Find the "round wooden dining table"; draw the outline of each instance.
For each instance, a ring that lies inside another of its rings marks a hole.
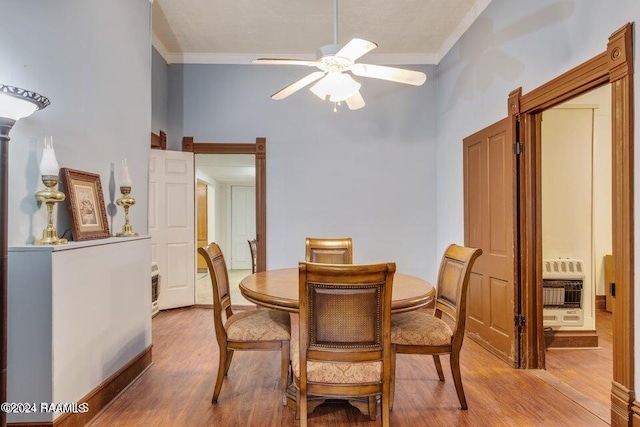
[[[295,313],[299,312],[299,300],[298,295],[299,283],[299,268],[288,268],[258,272],[248,276],[240,281],[239,287],[244,298],[260,306]],[[392,313],[397,313],[414,310],[427,305],[432,302],[435,297],[435,289],[429,282],[419,278],[395,272],[393,280],[392,299]]]

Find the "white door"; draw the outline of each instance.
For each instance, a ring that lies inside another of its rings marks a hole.
[[[159,150],[151,150],[149,170],[149,230],[152,246],[152,261],[157,262],[160,275],[160,290],[158,299],[159,309],[165,309],[193,305],[195,301],[195,280],[196,268],[195,259],[194,188],[195,182],[193,153]]]
[[[231,269],[252,269],[250,250],[247,241],[255,238],[256,232],[255,190],[255,187],[235,185],[231,187],[231,218],[232,240],[232,252]]]

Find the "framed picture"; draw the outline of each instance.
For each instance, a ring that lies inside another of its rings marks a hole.
[[[100,179],[100,175],[66,168],[61,168],[63,181],[66,191],[66,200],[72,224],[72,232],[73,240],[77,241],[106,238],[110,236]]]

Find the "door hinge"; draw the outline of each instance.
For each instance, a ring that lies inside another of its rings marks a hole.
[[[515,155],[519,155],[523,153],[524,151],[524,144],[521,142],[515,142],[513,145],[513,152]]]
[[[611,282],[610,284],[609,282],[610,294],[613,297],[617,296],[616,295],[616,284],[614,282]]]
[[[516,314],[514,317],[514,322],[516,327],[521,328],[525,326],[526,322],[526,318],[524,315],[520,314]]]

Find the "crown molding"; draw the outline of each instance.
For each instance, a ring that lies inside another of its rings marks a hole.
[[[177,61],[172,61],[171,59],[175,54],[169,52],[168,50],[162,42],[156,35],[156,34],[152,32],[152,45],[158,52],[168,64],[170,64]]]
[[[469,12],[465,16],[443,44],[437,54],[437,58],[434,64],[438,64],[475,21],[484,10],[491,2],[491,0],[477,0]]]

